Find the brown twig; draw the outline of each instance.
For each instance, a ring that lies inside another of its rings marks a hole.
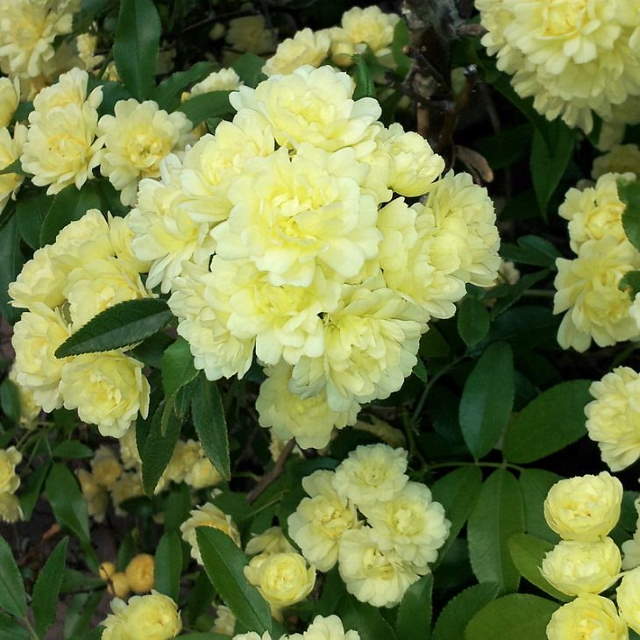
[[[295,445],[295,441],[292,437],[285,446],[275,463],[273,469],[264,475],[256,485],[247,495],[247,502],[252,503],[283,473],[285,464],[288,457],[291,453]]]

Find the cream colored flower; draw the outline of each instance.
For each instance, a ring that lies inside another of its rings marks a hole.
[[[131,591],[126,576],[123,572],[116,572],[108,579],[107,592],[111,595],[117,598],[126,599],[129,595]]]
[[[13,446],[6,449],[0,449],[0,494],[9,493],[14,494],[20,485],[20,477],[15,473],[16,466],[22,461],[22,454]]]
[[[11,122],[19,102],[19,81],[6,78],[0,78],[0,128],[7,127]]]
[[[334,615],[326,617],[318,615],[314,617],[313,621],[302,634],[292,634],[288,636],[289,640],[361,640],[358,632],[354,630],[345,630],[342,622],[338,616]]]
[[[190,140],[189,136],[192,126],[184,114],[178,111],[169,114],[152,101],[139,102],[133,99],[116,102],[113,115],[105,115],[101,117],[98,125],[100,136],[104,139],[105,149],[100,165],[101,173],[106,176],[117,190],[121,192],[120,198],[123,204],[128,205],[135,203],[138,181],[143,178],[160,176],[160,162],[173,151],[182,149]]]
[[[602,458],[612,471],[620,471],[634,463],[640,456],[640,405],[637,399],[640,392],[640,375],[628,367],[618,367],[590,386],[590,394],[595,399],[586,405],[585,412],[587,419],[586,425],[589,437],[598,444]]]
[[[23,512],[19,500],[15,495],[7,493],[2,493],[0,496],[0,520],[9,523],[14,523],[23,519]]]
[[[32,311],[24,313],[14,327],[12,342],[16,355],[15,365],[17,383],[32,391],[34,400],[46,413],[62,406],[62,399],[59,389],[63,367],[67,359],[55,358],[54,352],[69,336],[69,330],[58,311],[53,311],[40,303],[34,303]]]
[[[328,56],[331,43],[331,38],[328,30],[313,31],[309,27],[296,32],[292,38],[286,39],[279,44],[274,55],[268,59],[262,70],[266,75],[285,74],[291,73],[297,68],[304,65],[309,65],[317,68]]]
[[[633,173],[636,177],[640,176],[640,148],[634,144],[627,144],[623,145],[615,145],[605,154],[598,157],[594,160],[591,175],[595,181],[606,173],[616,173],[620,174],[629,173]]]
[[[13,138],[5,127],[0,130],[0,166],[7,167],[20,158],[27,134],[27,128],[20,124],[16,124],[14,128]],[[24,175],[17,173],[0,174],[0,212],[4,209],[10,198],[14,198],[24,179]]]
[[[558,271],[555,281],[554,314],[566,312],[559,327],[558,342],[563,349],[573,348],[580,352],[587,351],[593,339],[599,347],[612,345],[617,342],[635,338],[640,334],[640,327],[631,314],[632,303],[627,292],[621,291],[618,287],[621,278],[629,271],[636,269],[640,266],[640,256],[628,242],[619,242],[613,237],[605,237],[599,240],[588,240],[579,247],[577,259],[569,260],[561,258],[556,259]]]
[[[119,352],[78,355],[63,366],[60,389],[66,409],[77,409],[81,420],[98,426],[100,433],[105,436],[122,437],[139,413],[143,418],[147,417],[149,406],[149,384],[142,372],[142,363]]]
[[[144,495],[145,493],[142,481],[142,477],[140,471],[130,472],[124,472],[115,483],[111,491],[111,497],[115,508],[116,514],[121,515],[125,514],[124,510],[120,509],[120,505],[127,500]]]
[[[8,291],[12,300],[11,304],[15,307],[31,309],[37,305],[55,308],[64,302],[63,288],[68,270],[60,260],[51,246],[46,246],[36,250],[31,260],[24,265],[14,282],[10,283]]]
[[[104,59],[104,55],[96,55],[95,51],[98,41],[98,36],[90,33],[81,33],[76,38],[76,47],[78,52],[78,56],[84,67],[88,71],[92,71],[101,64]]]
[[[606,471],[596,475],[584,475],[561,480],[551,487],[544,502],[544,515],[549,527],[564,539],[585,542],[594,542],[606,536],[619,521],[623,488],[621,482]]]
[[[624,575],[620,584],[616,591],[616,596],[619,610],[622,618],[627,625],[637,633],[640,633],[640,568],[636,568],[628,572]]]
[[[252,558],[248,565],[244,569],[244,574],[250,584],[254,585],[269,604],[276,615],[279,610],[297,603],[307,597],[315,585],[316,573],[314,568],[308,566],[303,556],[294,552],[285,553],[261,554]]]
[[[72,183],[79,189],[93,176],[93,169],[100,164],[102,140],[95,138],[98,124],[97,108],[102,100],[102,91],[99,86],[86,96],[88,74],[76,68],[61,76],[57,84],[42,91],[34,102],[34,110],[29,115],[29,127],[21,158],[22,168],[27,172],[33,174],[32,181],[36,186],[48,186],[47,195],[55,194]]]
[[[546,554],[542,562],[541,571],[546,580],[562,593],[573,596],[589,593],[598,594],[612,586],[618,580],[621,567],[621,556],[618,548],[611,538],[605,538],[594,542],[562,541]]]
[[[288,390],[291,379],[291,367],[282,361],[277,366],[266,368],[267,379],[262,382],[256,404],[260,425],[266,428],[272,428],[272,432],[279,439],[286,442],[294,437],[298,445],[304,449],[311,448],[320,449],[328,445],[334,428],[340,429],[355,422],[360,406],[354,401],[342,411],[334,411],[328,405],[326,395],[323,391],[313,396],[302,397]]]
[[[338,494],[351,501],[358,507],[391,500],[405,487],[408,479],[405,473],[407,468],[407,452],[402,449],[394,449],[385,444],[359,445],[336,469],[333,484]]]
[[[270,29],[266,28],[265,19],[262,15],[253,15],[236,18],[229,21],[229,28],[226,35],[226,41],[236,50],[240,52],[249,52],[259,55],[272,50],[275,45],[275,39],[274,34]]]
[[[13,0],[0,5],[0,67],[4,73],[14,76],[35,77],[42,73],[44,66],[54,55],[54,39],[72,32],[73,13],[80,9],[78,0]]]
[[[236,622],[236,618],[230,608],[224,605],[216,605],[216,617],[211,632],[234,637],[234,633]]]
[[[363,527],[345,532],[339,542],[339,571],[348,591],[359,600],[375,607],[392,607],[398,604],[411,584],[418,580],[419,576],[411,566],[407,563],[393,550],[381,549],[379,536],[373,528]]]
[[[137,446],[136,433],[136,429],[135,425],[132,425],[119,440],[120,456],[124,468],[127,469],[137,468],[141,465],[141,461]]]
[[[40,413],[41,409],[37,402],[35,401],[32,390],[20,384],[17,380],[17,370],[13,364],[9,371],[8,377],[16,386],[18,393],[20,405],[20,424],[24,429],[32,430],[37,427],[37,419]]]
[[[363,419],[358,421],[352,426],[356,429],[372,434],[390,446],[395,447],[404,447],[406,443],[406,438],[403,432],[399,429],[392,426],[388,423],[373,415],[368,415]]]
[[[176,603],[170,598],[154,591],[151,595],[134,596],[126,603],[118,597],[111,602],[112,613],[101,623],[104,628],[102,636],[103,640],[139,640],[143,638],[147,640],[170,640],[176,637],[182,629],[182,624]]]
[[[246,544],[245,551],[248,555],[254,555],[262,553],[266,554],[295,552],[294,548],[289,542],[285,536],[281,528],[273,526],[267,529],[261,533],[252,537]]]
[[[581,245],[588,240],[596,240],[609,236],[614,238],[619,242],[626,241],[626,235],[622,226],[622,217],[625,207],[618,194],[617,184],[618,180],[633,180],[633,174],[628,173],[623,175],[612,173],[606,173],[599,177],[595,186],[582,189],[573,188],[568,191],[563,202],[558,211],[559,215],[569,221],[569,233],[571,240],[571,248],[577,253]]]
[[[381,115],[379,103],[374,98],[362,98],[353,102],[354,82],[347,74],[326,66],[316,69],[308,65],[296,68],[290,75],[272,77],[258,85],[256,89],[242,87],[230,96],[231,104],[238,110],[247,108],[261,113],[273,128],[275,138],[280,145],[296,148],[306,142],[327,151],[335,151],[344,147],[353,146],[365,141],[369,126]]]
[[[622,567],[625,571],[640,566],[640,500],[636,498],[634,504],[638,517],[636,521],[636,529],[632,538],[622,543],[621,548],[623,555]]]
[[[628,631],[626,625],[619,616],[615,606],[611,600],[600,596],[585,593],[569,603],[563,605],[554,612],[546,629],[548,640],[573,640],[577,638],[583,638],[587,640],[628,640]]]
[[[189,544],[191,548],[191,555],[198,563],[202,564],[202,559],[197,542],[196,529],[199,527],[211,527],[220,530],[231,538],[236,545],[240,546],[240,536],[237,528],[230,516],[226,514],[212,503],[205,503],[205,504],[191,511],[191,517],[186,520],[181,524],[180,529],[183,540]]]
[[[99,484],[93,474],[84,469],[79,469],[75,472],[78,479],[83,496],[87,504],[88,515],[93,518],[96,522],[103,523],[108,505],[108,494],[105,488]]]
[[[359,506],[360,511],[365,515],[369,524],[373,527],[382,548],[395,550],[402,559],[409,563],[420,573],[426,572],[429,564],[436,560],[438,550],[445,542],[449,534],[450,523],[445,517],[444,509],[440,503],[432,501],[430,490],[423,484],[415,482],[407,482],[403,488],[388,501],[381,500]]]
[[[231,91],[236,90],[243,84],[240,78],[233,68],[223,68],[209,74],[206,78],[194,85],[189,93],[193,96],[215,91]]]
[[[101,445],[97,450],[91,462],[92,473],[96,481],[102,486],[107,489],[111,489],[123,471],[121,464],[110,447],[106,445]]]
[[[186,472],[184,478],[185,483],[197,490],[209,487],[214,487],[222,482],[222,477],[218,471],[208,458],[203,454]]]
[[[155,561],[153,556],[149,554],[138,554],[131,559],[126,568],[125,574],[132,591],[137,594],[142,594],[151,591],[154,584],[155,565]]]
[[[309,497],[302,500],[294,513],[288,517],[288,533],[300,548],[306,559],[319,570],[325,572],[330,570],[337,563],[339,542],[345,532],[359,526],[356,509],[351,502],[339,496],[333,485],[334,472],[319,470],[302,479],[302,484]]]

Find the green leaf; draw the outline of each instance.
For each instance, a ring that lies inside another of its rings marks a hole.
[[[144,100],[152,95],[161,33],[161,22],[153,0],[121,0],[118,21],[113,49],[114,58],[119,76],[135,98],[139,100]]]
[[[543,270],[532,273],[525,274],[514,285],[502,284],[492,290],[491,295],[500,298],[492,308],[491,314],[494,318],[503,313],[513,306],[522,296],[526,291],[542,280],[549,276],[549,270]]]
[[[200,527],[196,529],[197,541],[203,560],[205,570],[214,588],[244,627],[256,632],[260,635],[266,631],[271,631],[272,623],[269,606],[256,589],[246,581],[243,570],[247,562],[246,556],[226,534],[214,528],[208,527]]]
[[[68,640],[75,640],[87,631],[98,605],[103,598],[103,591],[96,591],[89,593],[82,593],[77,595],[71,600],[65,613],[64,622],[64,638]]]
[[[94,180],[90,180],[79,190],[73,185],[68,186],[50,199],[51,203],[40,228],[39,242],[40,246],[54,243],[58,233],[71,222],[82,218],[88,209],[99,209],[101,205],[101,198]]]
[[[162,108],[172,112],[179,105],[182,92],[186,90],[189,86],[198,82],[215,70],[215,65],[207,61],[203,61],[195,64],[188,69],[184,71],[173,73],[156,88],[154,94],[154,98]]]
[[[89,523],[86,502],[81,492],[75,477],[69,469],[62,463],[54,463],[47,478],[45,490],[55,517],[59,524],[73,533],[85,544],[89,544]]]
[[[0,613],[0,640],[30,640],[30,636],[26,629],[19,624],[13,617]]]
[[[546,640],[546,628],[552,615],[559,605],[549,600],[532,595],[524,594],[510,594],[489,603],[474,616],[466,627],[465,640],[496,640],[497,638],[527,640]]]
[[[465,383],[459,409],[459,419],[465,443],[476,459],[482,458],[493,448],[504,430],[510,417],[514,398],[514,380],[513,357],[511,348],[507,343],[497,342],[488,346],[478,361]]]
[[[93,458],[94,452],[91,448],[76,440],[65,440],[54,447],[52,452],[54,457],[65,459],[72,459]]]
[[[227,428],[222,401],[216,383],[207,381],[206,377],[201,372],[192,401],[192,414],[194,426],[199,439],[207,455],[220,474],[227,480],[231,477],[229,447]]]
[[[182,103],[176,110],[183,112],[191,122],[195,126],[210,118],[223,118],[232,115],[234,111],[229,101],[229,97],[230,91],[213,91],[194,96]]]
[[[64,538],[56,547],[40,572],[34,586],[32,604],[35,621],[35,629],[41,638],[45,632],[55,621],[57,605],[64,574],[68,542],[68,538]]]
[[[10,548],[4,537],[0,536],[0,608],[19,618],[25,618],[27,611],[26,597],[22,577],[13,556]]]
[[[352,99],[357,100],[364,97],[375,97],[375,86],[371,70],[368,65],[365,56],[361,55],[354,56],[355,70],[355,81],[356,85]]]
[[[338,611],[339,616],[343,622],[345,630],[356,630],[360,636],[361,640],[396,640],[397,636],[392,627],[382,615],[379,609],[367,604],[358,601],[353,596],[347,595],[343,600]]]
[[[431,636],[432,603],[433,575],[426,575],[412,585],[405,593],[398,609],[396,628],[397,637],[403,640],[428,640]]]
[[[23,265],[24,258],[20,250],[20,242],[16,217],[14,214],[0,230],[0,254],[3,258],[0,261],[0,311],[6,320],[10,322],[14,322],[21,312],[9,305],[8,285],[15,280]]]
[[[640,271],[629,271],[621,278],[618,284],[618,288],[623,291],[627,291],[632,301],[634,300],[636,295],[640,292]]]
[[[166,397],[174,394],[182,387],[189,383],[197,376],[198,372],[194,366],[189,344],[184,338],[178,337],[176,341],[165,350],[162,356],[161,366],[162,376],[162,385]]]
[[[479,301],[471,296],[467,296],[460,305],[457,315],[457,326],[459,335],[468,347],[472,347],[479,343],[488,333],[490,321],[490,316],[485,306]]]
[[[191,633],[184,635],[180,635],[177,640],[228,640],[230,636],[211,632],[197,632],[195,633]]]
[[[467,530],[471,567],[479,582],[492,582],[498,584],[501,592],[516,591],[519,583],[519,573],[512,560],[508,547],[508,540],[513,534],[524,532],[524,517],[521,493],[517,480],[511,473],[503,469],[498,469],[484,483],[479,497],[469,519]]]
[[[622,179],[618,181],[618,193],[620,198],[625,205],[625,209],[622,215],[622,221],[625,232],[629,241],[633,244],[635,248],[640,250],[640,182],[636,181],[631,182]]]
[[[71,335],[55,352],[56,357],[61,358],[74,355],[114,350],[134,344],[152,335],[164,327],[173,317],[165,301],[158,298],[146,298],[134,300],[124,301],[113,306],[100,313]]]
[[[146,494],[151,496],[161,476],[172,457],[176,444],[179,438],[182,424],[173,411],[173,398],[167,398],[157,408],[151,421],[150,430],[141,452],[143,484]]]
[[[265,60],[251,53],[245,53],[238,58],[233,62],[232,67],[236,72],[244,84],[249,87],[255,88],[259,82],[266,79],[266,75],[262,73],[262,69],[265,63]]]
[[[177,530],[187,517],[192,506],[191,501],[191,493],[188,485],[181,483],[177,485],[172,485],[165,500],[164,507],[164,523],[165,531]]]
[[[538,129],[534,131],[530,163],[531,175],[538,204],[543,216],[545,218],[549,201],[558,186],[564,174],[572,154],[576,139],[575,131],[566,126],[561,120],[558,119],[547,125],[550,133],[546,141]]]
[[[519,533],[511,536],[508,542],[511,557],[517,569],[524,578],[553,598],[563,601],[568,601],[572,599],[554,588],[543,576],[541,572],[541,565],[544,557],[554,546],[551,542],[523,533]]]
[[[479,468],[474,466],[466,466],[457,469],[444,476],[434,483],[431,488],[433,499],[444,506],[447,518],[451,524],[449,537],[440,551],[436,565],[441,562],[459,534],[471,513],[482,487],[482,474]]]
[[[487,604],[495,598],[498,593],[498,585],[491,583],[484,583],[475,585],[464,590],[447,603],[436,622],[433,635],[433,640],[463,640],[466,626],[470,619]]]
[[[11,174],[27,175],[22,169],[21,160],[18,158],[11,163],[0,170],[0,175]]]
[[[46,214],[50,207],[52,199],[47,196],[45,190],[36,190],[28,192],[22,193],[16,204],[16,214],[18,229],[21,237],[30,248],[37,249],[40,245],[40,234],[42,225]]]
[[[428,377],[428,373],[422,359],[418,358],[416,364],[413,369],[413,374],[422,382],[426,384]]]
[[[555,483],[563,478],[557,474],[541,469],[525,469],[520,473],[519,482],[524,503],[525,523],[525,532],[555,543],[560,538],[548,526],[544,518],[543,505],[549,490]]]
[[[584,407],[592,398],[589,393],[590,380],[573,380],[561,383],[543,392],[523,409],[510,424],[505,438],[504,455],[510,461],[517,463],[528,463],[552,454],[586,435]]]
[[[15,383],[7,378],[5,378],[0,385],[0,405],[4,414],[14,423],[18,423],[21,415],[21,410],[19,392],[18,388]]]
[[[176,531],[167,531],[161,538],[158,544],[155,554],[155,565],[154,586],[156,590],[170,597],[177,602],[179,596],[182,567],[182,542],[180,537]]]
[[[406,21],[402,19],[397,21],[394,30],[393,40],[391,46],[392,53],[396,68],[396,74],[400,77],[405,77],[411,68],[412,60],[405,52],[405,48],[409,45],[410,39],[408,27]]]
[[[19,496],[20,503],[23,515],[25,521],[29,521],[38,500],[40,496],[42,487],[50,469],[50,464],[46,463],[36,467],[33,471],[29,473],[26,477]]]

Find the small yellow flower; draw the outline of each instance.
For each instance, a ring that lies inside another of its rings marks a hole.
[[[579,596],[571,602],[563,605],[554,612],[546,629],[548,640],[573,640],[577,638],[591,638],[601,640],[628,640],[628,631],[625,622],[620,618],[613,602],[607,598],[590,594]]]
[[[155,563],[154,556],[147,554],[139,554],[134,556],[127,566],[125,572],[126,577],[132,591],[137,594],[142,594],[151,591],[154,583]]]

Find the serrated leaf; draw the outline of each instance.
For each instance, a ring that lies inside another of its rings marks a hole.
[[[177,603],[180,589],[180,581],[182,569],[182,542],[180,536],[174,531],[167,531],[161,538],[158,544],[155,554],[155,565],[154,586],[156,590],[170,597]]]
[[[397,637],[403,640],[429,640],[431,636],[432,603],[433,575],[430,574],[422,577],[410,587],[405,593],[398,609],[396,628]]]
[[[439,616],[434,629],[433,640],[462,640],[464,636],[464,629],[471,618],[487,604],[497,596],[499,590],[498,585],[491,583],[483,583],[465,589],[447,603]]]
[[[24,618],[27,612],[26,595],[22,578],[10,548],[4,537],[0,536],[0,608],[19,618]]]
[[[178,339],[165,350],[162,356],[161,364],[162,378],[162,385],[166,397],[174,394],[182,387],[189,383],[197,376],[198,372],[194,366],[189,344],[184,338],[178,336]]]
[[[124,301],[113,306],[100,313],[71,335],[55,352],[56,357],[61,358],[74,355],[114,350],[134,344],[152,335],[164,327],[173,317],[165,301],[158,298],[146,298],[134,300]]]
[[[431,488],[433,499],[444,506],[447,518],[451,524],[448,538],[439,553],[436,565],[440,563],[461,531],[469,516],[475,504],[482,487],[482,474],[479,468],[474,466],[465,466],[451,472],[441,478],[433,484]]]
[[[523,533],[511,535],[508,543],[511,556],[516,567],[522,576],[531,583],[552,597],[562,601],[568,601],[572,599],[554,588],[543,576],[540,569],[544,556],[555,547],[551,542]]]
[[[226,534],[214,528],[208,527],[198,527],[196,531],[197,541],[203,560],[205,570],[212,584],[225,603],[232,611],[243,626],[261,635],[266,631],[271,631],[272,623],[269,606],[256,589],[248,583],[244,575],[244,568],[248,562],[246,556]]]
[[[520,463],[528,463],[552,454],[586,435],[584,407],[592,398],[589,393],[590,380],[573,380],[561,383],[543,392],[523,409],[510,424],[505,437],[504,454],[509,461]]]
[[[158,12],[152,0],[121,0],[113,50],[114,59],[119,76],[135,98],[139,100],[144,100],[152,95],[161,33],[161,24]]]
[[[490,321],[490,316],[485,306],[477,299],[467,296],[460,305],[457,315],[457,326],[459,335],[468,347],[472,347],[479,343],[488,333]]]
[[[86,502],[81,492],[76,479],[71,471],[63,463],[54,463],[46,481],[45,491],[52,508],[55,517],[59,524],[67,529],[79,538],[84,544],[89,544],[89,523]]]
[[[622,224],[628,239],[633,244],[636,249],[640,250],[640,182],[636,181],[627,181],[622,179],[618,181],[618,193],[620,198],[625,205],[625,209],[622,215]]]
[[[58,233],[71,222],[78,220],[90,209],[99,209],[101,205],[101,198],[94,180],[87,182],[80,191],[74,185],[70,185],[62,190],[51,199],[49,208],[40,227],[39,244],[41,246],[54,243]]]
[[[543,505],[549,490],[555,483],[562,479],[558,474],[540,469],[525,469],[520,473],[519,482],[524,503],[525,523],[525,531],[528,533],[551,542],[555,542],[559,539],[556,533],[549,528],[544,518]]]
[[[68,542],[68,538],[64,538],[55,548],[40,572],[33,588],[32,605],[35,621],[35,629],[41,638],[45,632],[55,620],[59,596],[64,574]]]
[[[519,583],[520,575],[513,562],[508,547],[508,540],[513,534],[524,532],[524,517],[521,493],[517,480],[511,473],[503,469],[497,469],[484,483],[479,497],[469,519],[467,533],[471,566],[475,575],[479,582],[492,582],[497,584],[501,592],[516,591]]]
[[[513,357],[511,348],[507,343],[499,342],[489,345],[480,358],[465,382],[459,408],[459,419],[465,443],[476,459],[480,459],[493,448],[504,430],[510,417],[514,398],[514,378]]]
[[[201,372],[192,400],[192,416],[195,430],[207,456],[221,475],[227,480],[231,477],[229,447],[227,427],[221,397],[215,382],[209,382]]]
[[[358,632],[362,640],[396,640],[397,636],[392,627],[382,615],[379,609],[367,604],[360,602],[350,595],[346,595],[342,601],[338,613],[344,625],[345,630],[354,630]]]
[[[176,110],[183,112],[190,121],[195,126],[208,119],[213,118],[221,118],[232,115],[234,111],[229,101],[229,97],[230,91],[214,91],[194,96],[182,103]]]
[[[552,615],[559,605],[549,600],[532,595],[524,594],[510,594],[489,603],[474,616],[466,627],[465,640],[495,640],[499,638],[525,640],[546,640],[546,628]]]

